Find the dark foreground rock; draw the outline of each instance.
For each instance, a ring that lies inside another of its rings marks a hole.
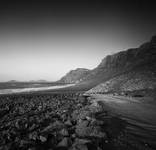
[[[109,116],[101,104],[95,102],[93,103],[78,94],[60,94],[38,95],[32,95],[0,96],[0,112],[2,112],[0,116],[0,150],[61,150],[92,150],[113,149],[117,149],[113,145],[113,140],[117,138],[118,135],[122,134],[122,130],[124,129],[124,122],[114,117]],[[118,128],[111,126],[117,122],[118,120],[119,124]]]

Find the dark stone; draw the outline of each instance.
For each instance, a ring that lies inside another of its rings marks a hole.
[[[62,131],[61,129],[59,133],[63,136],[69,136],[68,130],[65,128],[62,129]]]
[[[71,142],[69,138],[66,137],[64,138],[58,143],[57,147],[68,147]]]

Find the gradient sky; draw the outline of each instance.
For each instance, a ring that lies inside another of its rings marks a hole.
[[[53,2],[47,1],[33,0],[31,1],[17,1],[0,3],[0,81],[17,80],[24,81],[44,79],[49,81],[53,81],[57,80],[67,73],[70,70],[78,68],[85,68],[92,69],[96,67],[105,56],[120,51],[139,46],[143,43],[150,40],[151,36],[156,35],[156,12],[154,3],[151,1],[136,0],[126,1],[113,1],[103,2],[99,0],[93,1],[65,1],[58,0]]]

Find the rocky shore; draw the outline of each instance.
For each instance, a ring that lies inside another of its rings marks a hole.
[[[103,106],[100,102],[96,102],[84,97],[81,93],[63,93],[61,94],[56,94],[32,95],[10,95],[0,97],[0,150],[92,150],[115,149],[121,149],[121,147],[119,148],[120,143],[118,138],[122,136],[125,122],[117,118],[110,115],[104,110]],[[125,148],[122,144],[123,149]]]

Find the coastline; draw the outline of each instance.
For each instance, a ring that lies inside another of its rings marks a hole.
[[[0,89],[0,95],[3,94],[12,94],[17,93],[30,92],[45,91],[49,90],[60,89],[70,87],[75,86],[75,84],[69,84],[65,85],[58,85],[54,86],[42,87],[28,88],[13,89]]]

